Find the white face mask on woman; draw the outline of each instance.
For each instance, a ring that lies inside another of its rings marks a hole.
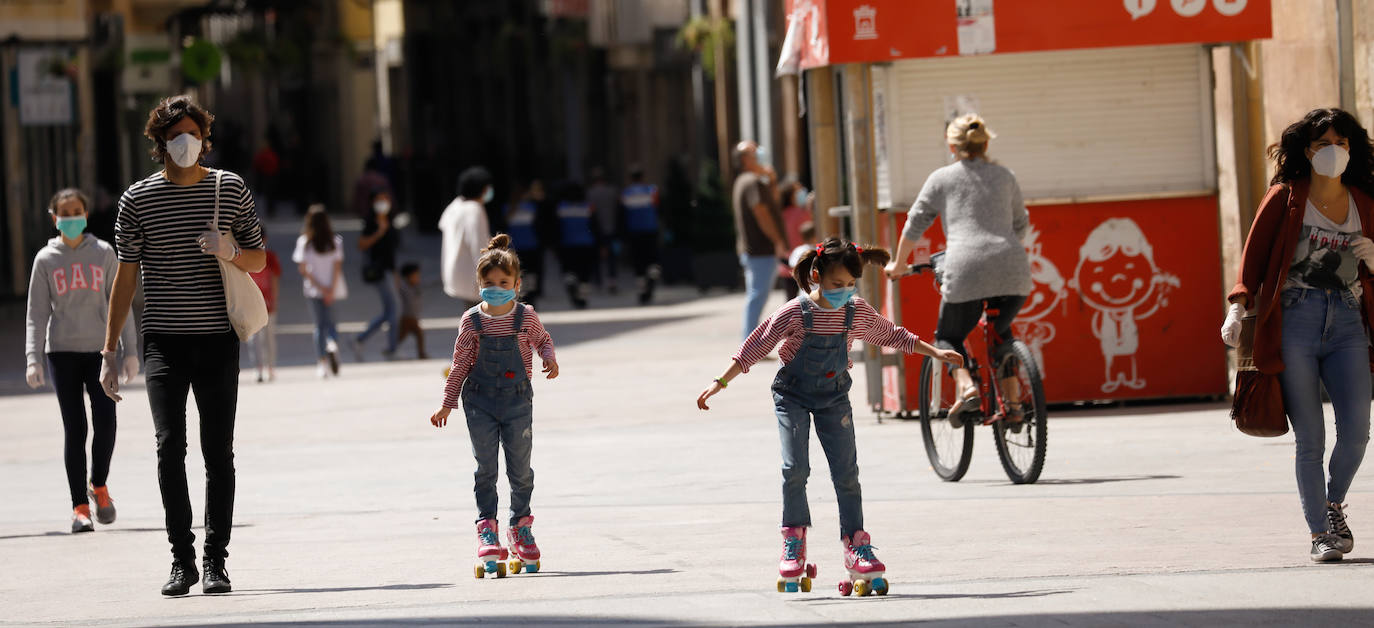
[[[202,146],[201,140],[188,133],[183,133],[166,143],[166,149],[173,162],[181,168],[189,168],[198,162]]]
[[[1335,178],[1340,176],[1346,168],[1350,159],[1348,150],[1333,144],[1325,147],[1315,152],[1310,160],[1315,173],[1330,178]]]

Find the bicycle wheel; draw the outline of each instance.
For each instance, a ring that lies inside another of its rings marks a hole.
[[[921,369],[919,395],[919,414],[924,445],[933,469],[941,479],[952,482],[960,480],[966,473],[970,464],[974,438],[975,421],[970,421],[957,428],[950,424],[948,413],[954,402],[955,388],[953,379],[943,367],[931,357],[925,357]]]
[[[1013,372],[1021,390],[1018,398],[1008,400],[1012,403],[1020,403],[1023,410],[1023,420],[1019,426],[1005,420],[997,421],[993,426],[995,443],[1004,470],[1013,483],[1020,484],[1035,483],[1043,470],[1047,446],[1047,413],[1042,381],[1038,365],[1028,347],[1018,340],[1012,340],[1009,353],[1004,357],[1001,366],[996,371],[999,378]],[[999,395],[1003,395],[1000,378],[994,387]]]

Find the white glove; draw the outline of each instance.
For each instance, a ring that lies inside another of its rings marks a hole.
[[[140,364],[138,357],[133,355],[128,355],[124,358],[123,371],[124,383],[132,382],[139,372]]]
[[[35,389],[42,387],[45,383],[45,378],[44,371],[40,364],[34,363],[28,365],[26,369],[26,382],[29,387]]]
[[[106,395],[116,402],[122,401],[122,397],[118,393],[119,387],[117,357],[114,351],[101,350],[102,364],[99,376],[100,382]]]
[[[1232,303],[1229,308],[1227,315],[1221,329],[1221,338],[1226,345],[1234,348],[1239,346],[1242,326],[1241,320],[1244,314],[1244,307],[1238,303]]]
[[[1352,251],[1356,257],[1363,261],[1367,269],[1374,271],[1374,241],[1362,236],[1353,240],[1352,245]]]
[[[198,236],[197,241],[203,253],[213,255],[224,261],[231,261],[239,255],[241,251],[232,238],[224,237],[213,224],[207,224],[207,230]]]

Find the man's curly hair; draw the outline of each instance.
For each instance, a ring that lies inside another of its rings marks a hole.
[[[167,154],[166,147],[166,133],[188,115],[200,129],[202,136],[202,146],[201,157],[211,150],[210,129],[215,117],[211,113],[198,105],[189,96],[180,95],[163,99],[150,113],[145,129],[145,136],[154,141],[154,146],[150,152],[152,159],[160,163],[166,163]]]

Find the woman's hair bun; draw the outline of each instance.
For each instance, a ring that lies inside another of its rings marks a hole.
[[[507,249],[510,247],[511,239],[509,235],[503,233],[499,233],[490,239],[486,248],[481,251],[484,253],[488,251]]]

